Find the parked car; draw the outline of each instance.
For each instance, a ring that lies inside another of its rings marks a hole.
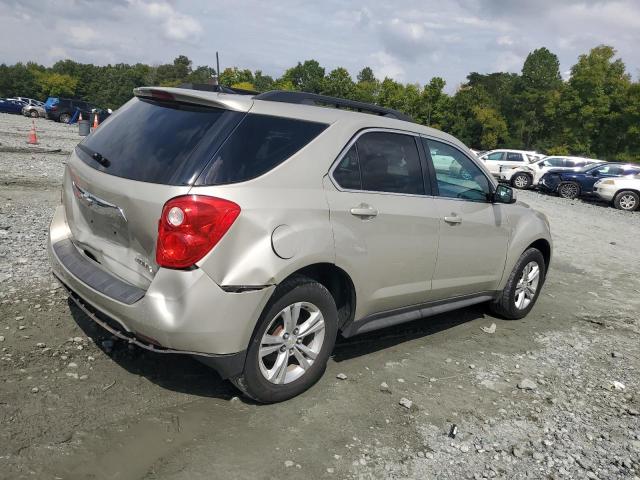
[[[0,99],[0,112],[18,114],[22,113],[22,109],[25,104],[17,100],[9,99]]]
[[[31,98],[25,97],[13,97],[8,100],[16,100],[21,102],[25,104],[26,105],[38,105],[43,106],[44,104],[45,103]]]
[[[502,170],[505,170],[529,164],[536,160],[536,158],[533,154],[534,152],[519,150],[496,149],[498,150],[491,150],[479,156],[494,177],[499,178]]]
[[[543,191],[550,193],[555,193],[564,198],[572,199],[581,196],[588,196],[594,194],[593,189],[594,184],[600,179],[632,175],[640,173],[640,165],[636,164],[629,164],[614,162],[608,162],[604,164],[593,164],[587,165],[575,171],[560,170],[552,169],[543,175],[539,183],[539,188]]]
[[[30,104],[25,105],[22,109],[22,114],[29,117],[36,118],[40,117],[44,118],[46,117],[46,113],[43,102],[40,102],[42,105]]]
[[[53,97],[49,97],[45,103],[45,107],[47,118],[64,123],[68,123],[73,116],[77,109],[79,109],[85,119],[88,119],[92,110],[96,108],[87,102],[81,100]]]
[[[527,315],[538,298],[551,258],[551,237],[546,216],[515,200],[512,188],[497,183],[461,142],[449,135],[414,123],[402,113],[373,105],[300,92],[271,92],[248,96],[182,89],[145,87],[134,89],[135,96],[78,145],[66,163],[61,204],[54,213],[47,244],[54,272],[83,312],[114,335],[147,350],[189,354],[214,367],[248,396],[262,402],[282,401],[305,391],[321,377],[339,332],[346,337],[486,301],[495,314],[514,319]],[[432,155],[448,156],[470,175],[468,180],[434,169]]]
[[[590,164],[599,163],[605,163],[601,160],[568,156],[548,156],[538,160],[530,164],[508,169],[502,168],[498,179],[509,183],[516,188],[523,189],[537,186],[543,175],[552,169],[560,169],[573,170]]]
[[[635,175],[622,177],[602,179],[597,181],[594,185],[593,190],[596,195],[602,199],[612,204],[615,208],[628,211],[633,211],[638,209],[640,205],[640,173]]]

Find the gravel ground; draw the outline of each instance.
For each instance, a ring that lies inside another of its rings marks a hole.
[[[266,478],[533,478],[639,479],[640,473],[640,321],[640,263],[638,259],[640,216],[586,201],[569,201],[532,192],[517,192],[520,199],[549,215],[555,242],[554,260],[543,293],[531,314],[520,322],[495,319],[479,306],[339,342],[323,379],[312,390],[284,404],[261,406],[237,398],[237,392],[214,373],[188,357],[154,355],[114,341],[68,303],[62,290],[50,274],[44,246],[48,222],[59,199],[59,185],[66,155],[78,141],[77,128],[36,119],[40,143],[37,150],[25,144],[32,120],[0,113],[0,415],[0,478],[129,478],[133,479]]]

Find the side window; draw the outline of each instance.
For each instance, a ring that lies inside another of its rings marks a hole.
[[[489,154],[486,158],[486,160],[498,161],[503,159],[504,153],[502,152],[496,152]]]
[[[327,124],[313,122],[289,118],[248,113],[218,151],[199,179],[197,184],[214,185],[241,182],[255,178],[271,170],[289,158],[308,144],[327,128]]]
[[[408,194],[425,194],[424,185],[418,150],[413,136],[386,132],[373,132],[362,135],[356,142],[357,150],[361,173],[362,185],[362,190]]]
[[[481,170],[471,159],[455,148],[447,144],[432,140],[423,139],[424,145],[431,155],[445,155],[452,158],[452,162],[448,171],[436,170],[436,178],[440,197],[454,198],[475,201],[487,201],[491,191],[490,184],[488,179]]]
[[[333,173],[333,178],[342,189],[361,190],[362,188],[360,169],[357,152],[355,143],[344,156],[336,168]]]
[[[640,173],[640,168],[636,167],[625,167],[623,173],[625,175],[635,175],[639,173]]]
[[[515,162],[521,162],[523,161],[522,154],[514,152],[507,152],[506,156],[506,160],[508,161]]]
[[[611,175],[613,176],[618,175],[622,175],[623,171],[624,170],[620,167],[616,165],[605,165],[597,169],[598,173],[602,175]]]
[[[565,162],[566,160],[561,157],[551,157],[546,159],[545,160],[545,166],[556,167],[561,167],[565,166]]]

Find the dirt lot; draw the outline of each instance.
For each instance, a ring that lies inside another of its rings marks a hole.
[[[280,405],[260,406],[239,398],[231,385],[191,358],[156,355],[113,341],[67,302],[66,296],[49,272],[44,244],[48,222],[59,199],[59,185],[66,154],[78,142],[77,128],[37,119],[42,150],[62,149],[62,153],[25,151],[30,119],[0,113],[0,467],[0,478],[118,479],[417,478],[636,478],[640,477],[640,259],[640,215],[620,212],[602,205],[519,192],[519,198],[549,215],[555,242],[555,255],[544,291],[530,317],[520,321],[495,320],[481,307],[467,309],[340,342],[322,380],[306,394]],[[398,403],[403,397],[414,403],[409,410]],[[458,426],[455,438],[448,436],[452,425]],[[496,324],[494,334],[481,329]]]

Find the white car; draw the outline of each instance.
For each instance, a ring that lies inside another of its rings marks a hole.
[[[627,211],[632,211],[637,210],[640,204],[640,174],[621,177],[601,179],[594,184],[593,190],[596,195],[604,200],[612,203],[615,208]]]
[[[495,150],[491,150],[479,156],[478,158],[483,161],[494,177],[499,178],[502,170],[510,170],[510,169],[527,165],[536,160],[536,152],[520,150],[502,149],[497,149]]]
[[[502,168],[498,177],[499,180],[507,182],[513,186],[520,189],[524,189],[537,186],[542,176],[551,169],[565,169],[569,170],[576,169],[590,164],[601,163],[605,162],[602,160],[570,156],[547,156],[528,165],[524,165],[511,168]]]

